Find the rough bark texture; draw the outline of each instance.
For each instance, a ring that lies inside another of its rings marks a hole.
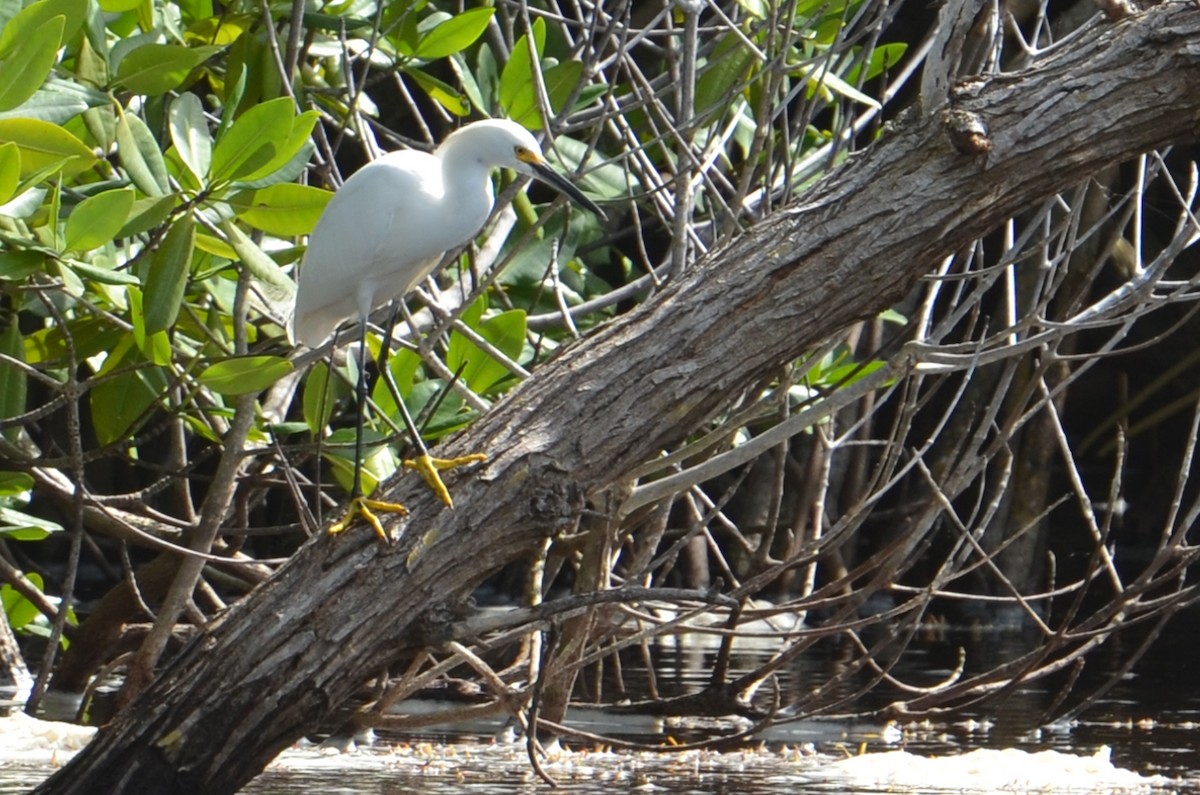
[[[171,664],[141,698],[40,789],[39,793],[232,793],[406,647],[436,640],[445,610],[496,567],[527,553],[544,537],[572,521],[588,494],[607,488],[624,471],[695,429],[746,383],[797,357],[834,330],[889,307],[940,259],[1040,198],[1078,182],[1105,165],[1169,143],[1195,139],[1200,118],[1200,6],[1188,2],[1166,4],[1114,25],[1104,23],[1026,71],[975,84],[951,104],[978,114],[990,129],[991,154],[968,156],[951,147],[939,117],[903,126],[806,194],[801,203],[760,223],[636,310],[568,349],[514,392],[446,451],[488,450],[493,459],[477,474],[454,483],[457,511],[441,510],[412,477],[403,480],[393,495],[414,508],[399,544],[384,548],[369,529],[313,539],[269,581],[232,608]],[[438,536],[409,569],[409,552],[429,530]]]

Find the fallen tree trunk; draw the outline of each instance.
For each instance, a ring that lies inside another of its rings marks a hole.
[[[1041,198],[1077,183],[1096,170],[1156,147],[1195,139],[1200,121],[1200,5],[1171,2],[1115,24],[1103,23],[1026,70],[973,84],[954,98],[951,108],[987,125],[988,134],[952,144],[943,116],[908,122],[805,194],[802,202],[763,221],[669,285],[646,304],[565,350],[441,452],[487,451],[492,459],[476,475],[455,482],[456,511],[443,510],[414,478],[404,478],[391,495],[413,508],[397,544],[385,548],[366,527],[336,537],[317,536],[265,583],[215,621],[89,747],[36,791],[40,793],[232,793],[403,651],[439,639],[454,605],[488,574],[533,550],[542,539],[572,525],[588,499],[619,483],[624,472],[679,441],[753,381],[801,355],[837,329],[889,307],[945,256]]]

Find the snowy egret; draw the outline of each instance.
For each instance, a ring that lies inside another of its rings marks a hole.
[[[347,320],[359,322],[358,412],[354,483],[348,513],[329,530],[340,533],[361,515],[385,542],[389,539],[373,511],[407,512],[400,504],[366,499],[361,487],[363,421],[366,394],[364,368],[367,319],[372,310],[402,297],[429,274],[446,252],[470,241],[479,233],[493,209],[494,198],[490,173],[502,166],[542,180],[600,216],[605,213],[567,179],[549,166],[531,132],[508,120],[485,120],[466,125],[446,138],[433,154],[412,150],[392,152],[361,168],[335,193],[311,235],[298,278],[296,304],[292,322],[293,340],[316,348]],[[449,507],[454,507],[438,471],[485,459],[481,454],[448,460],[431,458],[401,400],[400,408],[418,454],[404,465],[419,472]]]

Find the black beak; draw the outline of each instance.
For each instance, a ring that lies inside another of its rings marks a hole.
[[[594,202],[590,199],[576,186],[564,176],[544,162],[529,163],[538,178],[565,195],[581,206],[591,211],[602,219],[607,219],[605,212]]]

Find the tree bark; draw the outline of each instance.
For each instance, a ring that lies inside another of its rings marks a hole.
[[[623,473],[697,429],[745,385],[798,357],[835,330],[885,309],[910,290],[939,260],[1039,199],[1077,183],[1104,166],[1163,145],[1195,140],[1200,119],[1200,7],[1193,0],[1167,3],[1115,24],[1102,23],[1024,70],[958,88],[950,106],[986,123],[989,138],[970,155],[952,146],[941,115],[904,124],[807,192],[798,203],[764,220],[675,280],[650,301],[563,351],[441,452],[487,451],[492,459],[476,473],[455,482],[456,511],[442,510],[414,478],[405,478],[390,494],[413,509],[398,543],[384,547],[366,527],[336,537],[316,536],[268,581],[222,615],[78,756],[36,791],[40,793],[232,793],[405,649],[439,641],[458,601],[489,573],[534,549],[546,536],[572,524],[588,498],[618,483]]]

